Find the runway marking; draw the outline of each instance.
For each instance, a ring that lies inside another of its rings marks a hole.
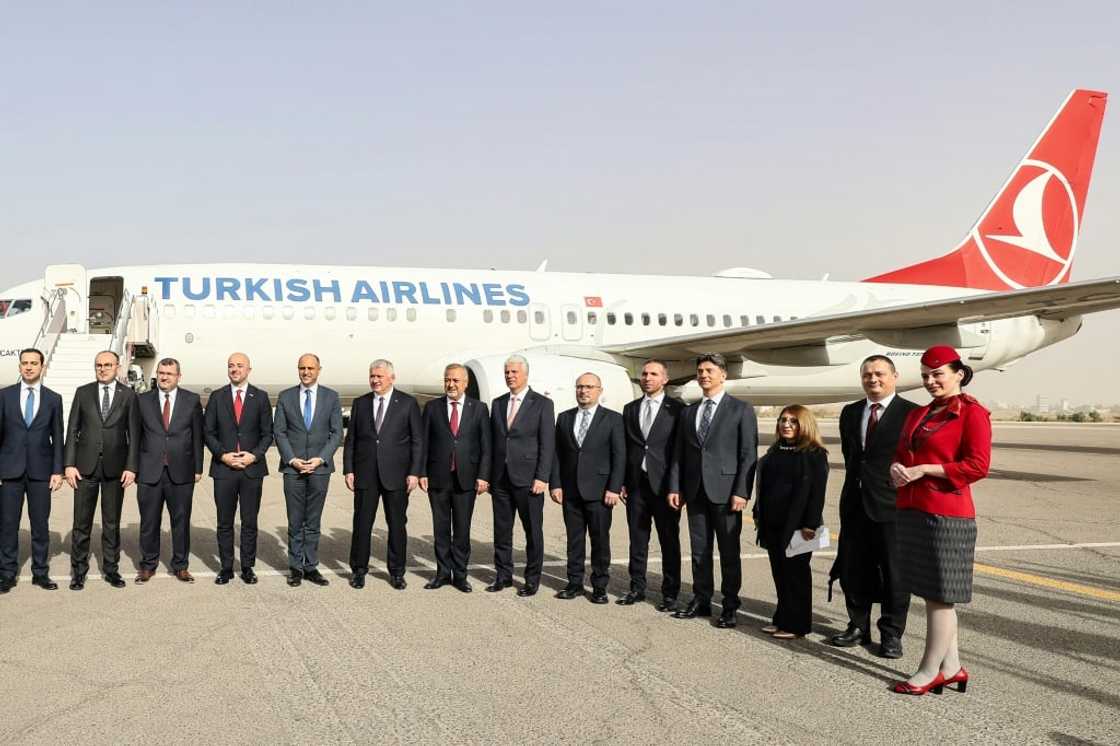
[[[1063,580],[1055,579],[1015,570],[975,562],[974,567],[976,573],[1020,582],[1030,585],[1053,589],[1106,601],[1120,602],[1120,592]]]

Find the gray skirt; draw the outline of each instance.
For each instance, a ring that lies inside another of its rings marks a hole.
[[[913,509],[900,510],[897,515],[897,537],[903,589],[916,596],[943,603],[967,603],[971,601],[975,547],[977,531],[975,520],[970,518],[940,516]]]

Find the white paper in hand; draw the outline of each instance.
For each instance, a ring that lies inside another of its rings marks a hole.
[[[795,530],[790,542],[785,551],[786,558],[815,551],[826,548],[830,546],[830,538],[828,526],[821,525],[816,531],[814,538],[807,540],[802,537],[800,530]]]

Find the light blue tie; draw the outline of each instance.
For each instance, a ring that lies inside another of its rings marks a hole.
[[[309,430],[312,422],[312,411],[311,392],[308,388],[305,392],[305,400],[303,410],[303,416],[305,428]]]
[[[25,423],[29,428],[34,418],[35,394],[34,388],[28,387],[27,392],[27,397],[25,405],[24,414]]]

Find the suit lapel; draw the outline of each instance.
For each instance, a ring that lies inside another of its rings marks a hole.
[[[108,424],[114,417],[122,405],[121,403],[124,397],[125,387],[118,382],[114,383],[112,400],[108,411],[103,419],[103,424]],[[100,411],[100,403],[98,400],[98,408]],[[98,384],[98,389],[100,389],[100,384]]]

